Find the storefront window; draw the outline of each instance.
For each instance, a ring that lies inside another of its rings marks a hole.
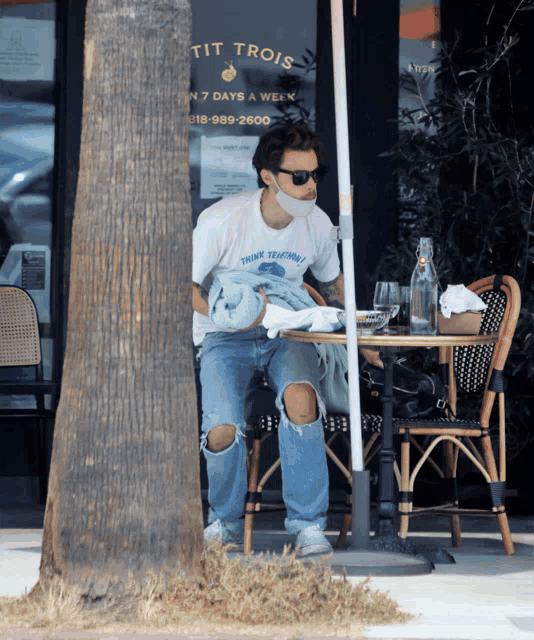
[[[27,289],[37,305],[40,323],[50,323],[50,281],[52,210],[52,173],[54,161],[54,109],[53,100],[55,45],[55,2],[42,2],[4,3],[0,2],[0,283],[17,285]]]
[[[0,0],[0,284],[12,284],[25,288],[35,302],[43,335],[42,346],[45,378],[50,374],[53,347],[50,329],[51,317],[50,300],[52,250],[52,208],[54,153],[54,97],[56,42],[55,38],[56,18],[56,3],[31,0]],[[3,403],[11,400],[0,398]]]

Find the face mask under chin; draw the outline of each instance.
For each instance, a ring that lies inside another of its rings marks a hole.
[[[282,190],[272,173],[273,180],[278,188],[278,191],[275,195],[276,200],[282,209],[289,215],[294,218],[304,218],[310,215],[316,203],[316,197],[312,200],[300,200],[289,195]]]

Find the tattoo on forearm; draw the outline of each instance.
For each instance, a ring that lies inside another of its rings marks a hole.
[[[345,309],[344,305],[337,299],[335,298],[331,298],[329,299],[325,296],[323,296],[327,305],[327,306],[337,308],[343,310]]]
[[[340,284],[339,277],[332,281],[319,284],[319,290],[324,299],[328,306],[344,309],[344,306],[340,298],[339,290]]]
[[[336,298],[337,291],[336,287],[334,283],[324,283],[320,288],[322,296],[324,297],[326,302],[328,303]]]

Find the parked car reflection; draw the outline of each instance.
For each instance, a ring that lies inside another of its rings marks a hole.
[[[54,124],[30,123],[0,129],[0,250],[2,260],[13,244],[24,243],[51,246],[51,202],[52,172],[54,160]]]

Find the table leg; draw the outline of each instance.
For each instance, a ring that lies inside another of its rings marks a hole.
[[[395,457],[393,425],[393,369],[398,351],[398,347],[382,347],[381,352],[381,357],[384,367],[383,415],[382,430],[382,446],[379,455],[379,476],[378,520],[375,536],[371,539],[370,548],[375,551],[383,551],[411,555],[434,564],[439,563],[444,564],[455,563],[454,557],[446,551],[435,546],[418,544],[408,539],[402,539],[398,534],[395,519],[397,507],[394,494],[394,465]]]
[[[384,377],[382,440],[382,445],[379,454],[379,487],[377,536],[387,536],[396,535],[394,520],[396,509],[394,490],[394,466],[395,454],[393,438],[393,366],[396,360],[397,350],[393,348],[386,348],[381,353],[381,358],[384,365]]]

